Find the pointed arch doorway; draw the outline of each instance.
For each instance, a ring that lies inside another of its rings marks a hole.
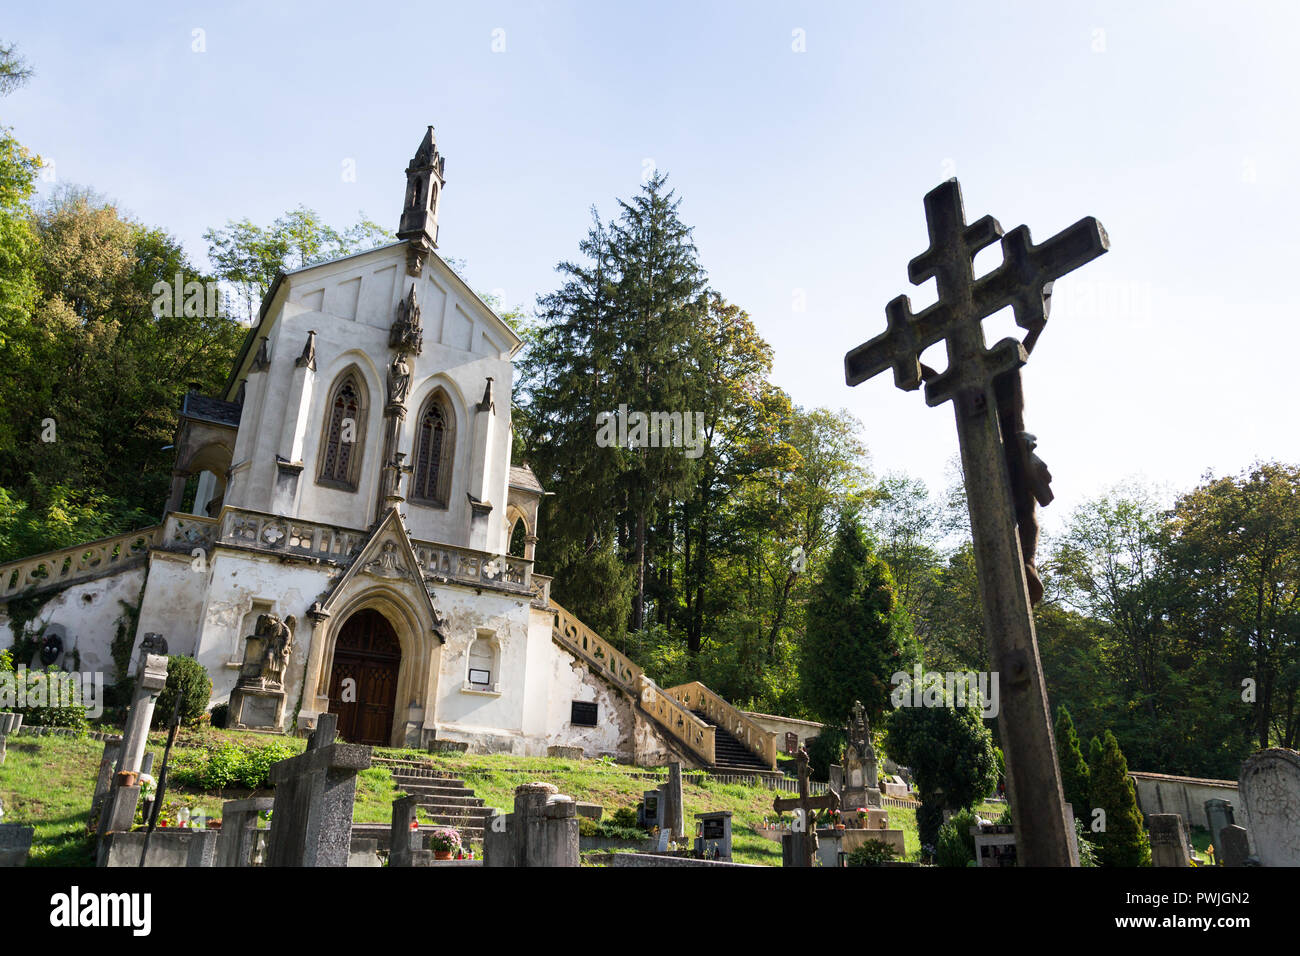
[[[338,715],[338,733],[348,742],[389,747],[391,740],[401,658],[400,643],[392,625],[381,612],[371,608],[356,612],[344,622],[335,644],[329,689],[330,712]]]

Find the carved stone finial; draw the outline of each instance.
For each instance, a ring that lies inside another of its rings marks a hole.
[[[402,213],[397,234],[398,239],[411,240],[413,245],[426,245],[430,248],[436,248],[438,206],[445,181],[445,160],[438,151],[432,125],[429,127],[406,171],[407,180]],[[421,258],[418,265],[424,264]],[[408,272],[411,264],[408,259]]]
[[[390,347],[404,353],[420,354],[422,349],[421,310],[416,297],[416,283],[412,282],[407,296],[397,304],[397,318],[390,328]]]

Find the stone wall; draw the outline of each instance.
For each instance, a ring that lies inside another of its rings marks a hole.
[[[1238,786],[1237,781],[1184,777],[1132,771],[1129,776],[1135,781],[1139,807],[1144,815],[1167,813],[1178,813],[1189,826],[1209,827],[1204,805],[1209,799],[1224,799],[1233,804],[1235,824],[1247,827],[1245,806],[1238,798]]]

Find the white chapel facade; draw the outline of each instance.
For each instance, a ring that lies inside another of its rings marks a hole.
[[[285,732],[310,730],[321,712],[338,712],[340,734],[353,742],[423,748],[433,740],[463,742],[472,750],[540,754],[557,745],[654,764],[682,745],[663,728],[693,723],[632,664],[550,601],[548,578],[533,572],[542,488],[527,466],[511,463],[512,361],[523,342],[436,254],[437,220],[446,169],[430,126],[409,166],[397,242],[285,274],[268,291],[253,329],[219,399],[190,392],[181,408],[172,493],[158,527],[0,567],[0,603],[66,575],[69,583],[41,608],[36,624],[60,635],[83,669],[113,670],[110,650],[121,603],[139,606],[131,667],[151,642],[166,641],[168,653],[195,657],[213,678],[212,704],[229,703],[231,725]],[[194,502],[182,511],[187,483],[198,475]],[[0,612],[0,647],[13,635]]]

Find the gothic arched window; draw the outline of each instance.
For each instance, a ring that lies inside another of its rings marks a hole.
[[[350,369],[340,377],[330,394],[325,410],[319,468],[317,482],[323,485],[353,491],[357,489],[364,449],[364,429],[369,395],[360,374]]]
[[[509,556],[524,558],[526,553],[528,529],[524,519],[520,517],[515,520],[511,531],[508,550]]]
[[[455,443],[455,421],[450,405],[439,391],[427,400],[416,423],[415,454],[410,495],[411,500],[443,508],[448,504]]]

